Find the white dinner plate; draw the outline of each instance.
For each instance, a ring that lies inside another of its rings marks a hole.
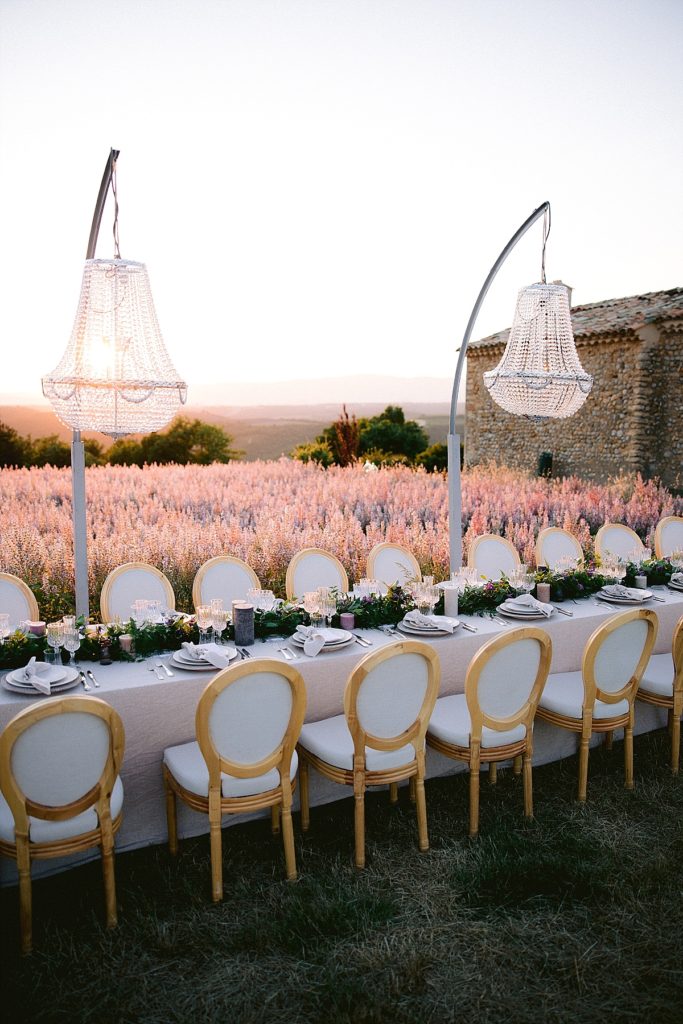
[[[354,641],[353,635],[349,632],[345,630],[333,629],[321,629],[319,632],[326,638],[322,651],[328,651],[337,649],[346,646]],[[289,639],[302,649],[307,639],[300,634],[294,633]],[[326,634],[336,634],[336,637],[326,637]]]
[[[603,601],[609,603],[630,605],[634,606],[638,606],[653,597],[652,592],[643,589],[641,598],[630,598],[619,597],[607,594],[602,591],[597,592],[596,597]]]
[[[552,617],[552,612],[551,616],[547,616],[543,613],[532,608],[526,610],[506,607],[506,601],[497,607],[497,612],[510,618],[516,618],[524,620],[543,620]]]
[[[10,671],[2,681],[5,688],[13,692],[31,696],[48,696],[37,689],[29,682],[21,679],[24,668]],[[56,681],[50,679],[51,691],[51,696],[70,689],[79,684],[80,680],[78,671],[65,667],[61,669],[57,666],[53,666],[60,675]]]
[[[173,665],[180,669],[192,671],[212,671],[217,672],[222,670],[208,661],[199,661],[188,656],[181,657],[179,652],[174,652],[170,660]],[[239,656],[236,649],[229,647],[225,647],[220,653],[224,655],[229,661]]]
[[[669,589],[674,590],[679,592],[683,592],[683,585],[669,581],[668,585]]]
[[[400,631],[414,637],[420,636],[424,638],[431,637],[440,637],[452,635],[449,630],[441,629],[434,627],[428,628],[417,626],[411,623],[407,623],[403,620],[398,623],[396,628]],[[459,626],[459,620],[450,620],[455,623],[454,630]]]

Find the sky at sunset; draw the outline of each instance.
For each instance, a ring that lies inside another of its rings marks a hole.
[[[575,304],[683,285],[683,132],[683,4],[678,0],[355,0],[59,0],[0,0],[1,401],[39,399],[41,375],[54,369],[66,346],[75,313],[94,202],[110,146],[121,150],[118,172],[121,255],[147,264],[165,343],[179,373],[195,389],[224,383],[225,404],[239,404],[240,383],[362,375],[442,378],[447,400],[459,342],[483,279],[508,238],[537,205],[550,199],[554,219],[547,252],[547,277],[571,284]],[[481,312],[475,337],[509,325],[518,288],[540,278],[540,222],[525,236],[499,275]],[[110,205],[104,214],[97,256],[113,256]]]

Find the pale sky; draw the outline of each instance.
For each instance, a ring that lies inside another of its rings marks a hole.
[[[40,396],[40,377],[54,368],[65,349],[75,313],[94,203],[110,146],[121,150],[118,169],[121,254],[147,264],[162,332],[177,370],[192,388],[225,381],[225,404],[239,404],[239,382],[372,374],[452,379],[459,343],[477,293],[498,253],[522,221],[546,198],[552,203],[553,225],[547,252],[547,276],[573,285],[575,304],[683,285],[683,60],[682,0],[130,0],[0,0],[0,339],[0,397]],[[474,334],[479,337],[510,325],[517,289],[540,278],[540,222],[520,243],[489,293]],[[103,219],[97,256],[113,256],[110,206]]]

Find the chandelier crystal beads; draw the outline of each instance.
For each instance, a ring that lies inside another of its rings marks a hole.
[[[508,412],[537,420],[547,418],[565,418],[572,415],[581,407],[592,387],[593,377],[584,371],[575,348],[567,290],[564,285],[543,282],[524,288],[519,292],[514,318],[504,353],[496,368],[484,374],[484,382],[493,399]]]
[[[171,420],[187,396],[187,385],[180,380],[166,350],[157,320],[145,264],[115,258],[86,260],[79,302],[72,334],[63,357],[54,371],[43,378],[43,391],[61,420],[75,430],[96,430],[116,438],[132,433],[145,433],[161,429]]]

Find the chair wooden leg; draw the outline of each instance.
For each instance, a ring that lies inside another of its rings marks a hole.
[[[280,805],[273,805],[271,808],[271,831],[274,836],[280,833]]]
[[[469,811],[469,835],[472,839],[478,835],[479,827],[479,803],[480,767],[479,746],[473,746],[471,751],[470,760],[470,787],[469,800],[470,804]]]
[[[418,757],[418,766],[417,775],[411,778],[415,778],[416,806],[418,830],[418,842],[419,850],[425,853],[429,848],[429,842],[427,820],[425,787],[424,784],[425,766],[424,761],[424,753],[422,757]]]
[[[17,864],[19,879],[20,936],[21,950],[24,955],[31,953],[32,949],[32,892],[30,866],[30,856],[28,838],[16,835]]]
[[[580,744],[579,755],[578,793],[577,798],[579,802],[586,802],[587,796],[588,763],[589,759],[589,736],[582,736]]]
[[[416,783],[415,776],[411,776],[409,780],[409,797],[411,802],[414,803],[416,802]]]
[[[389,798],[391,804],[396,804],[398,801],[398,783],[394,782],[389,784]]]
[[[220,902],[223,897],[222,856],[221,816],[220,803],[220,792],[216,790],[210,790],[209,795],[210,850],[212,885],[212,902]]]
[[[624,760],[625,782],[625,788],[630,790],[634,789],[633,754],[633,708],[631,710],[629,721],[624,730]]]
[[[490,785],[496,785],[497,781],[497,762],[489,762],[488,780]]]
[[[164,769],[164,779],[166,803],[167,826],[169,849],[171,855],[175,856],[178,852],[177,821],[177,811],[175,794],[170,785],[166,769]]]
[[[681,729],[680,712],[676,713],[676,708],[673,709],[672,716],[671,745],[671,766],[672,774],[677,775],[679,771],[680,745],[680,737]]]
[[[513,773],[517,776],[521,774],[523,764],[522,755],[520,754],[515,757],[513,761]]]
[[[533,802],[532,779],[532,771],[531,754],[528,750],[524,755],[523,762],[523,779],[524,801],[524,810],[525,816],[529,819],[533,818]]]
[[[309,794],[309,769],[308,762],[300,754],[299,759],[299,789],[300,797],[301,827],[303,832],[308,831],[310,823]]]
[[[365,779],[364,766],[354,765],[354,803],[355,807],[354,816],[355,840],[355,863],[357,868],[361,869],[365,867],[365,809],[364,805],[365,785]]]
[[[291,807],[291,792],[287,800],[288,794],[283,791],[283,800],[281,820],[282,820],[282,832],[286,870],[286,876],[289,881],[293,881],[297,879],[297,873]]]
[[[117,926],[117,916],[114,863],[114,846],[112,824],[110,815],[106,813],[100,816],[100,826],[102,838],[101,848],[102,859],[103,882],[105,897],[106,925],[109,929]]]
[[[604,741],[605,749],[610,752],[613,748],[613,731],[611,730],[606,732]]]

